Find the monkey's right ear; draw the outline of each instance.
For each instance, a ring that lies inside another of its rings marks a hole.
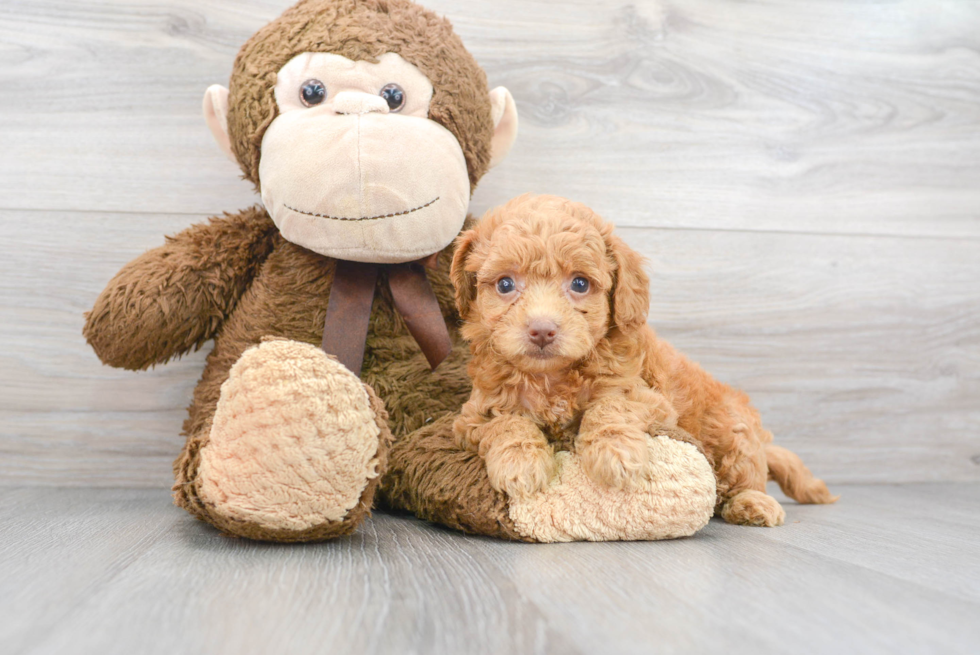
[[[517,136],[518,128],[518,115],[516,105],[510,92],[505,87],[497,87],[490,92],[492,117],[494,124],[494,132],[491,142],[491,160],[488,167],[492,168],[499,164],[508,154]]]
[[[229,103],[229,90],[221,85],[212,85],[206,90],[203,101],[203,111],[206,122],[215,140],[222,151],[231,160],[238,165],[238,161],[231,148],[227,122]]]

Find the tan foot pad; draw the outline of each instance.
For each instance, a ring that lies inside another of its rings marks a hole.
[[[628,490],[610,488],[593,481],[586,475],[573,454],[564,451],[557,454],[558,474],[545,491],[526,498],[510,499],[509,516],[522,535],[540,542],[639,540],[656,540],[690,536],[706,525],[714,512],[716,491],[714,474],[706,459],[693,445],[662,436],[648,439],[651,463],[650,477]]]
[[[353,373],[312,345],[290,341],[268,341],[245,352],[231,370],[228,380],[223,384],[209,440],[201,453],[198,483],[199,494],[211,511],[225,518],[273,530],[302,530],[331,521],[341,521],[357,504],[369,481],[378,476],[379,429],[364,386]]]

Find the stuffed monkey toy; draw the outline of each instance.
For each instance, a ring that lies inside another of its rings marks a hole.
[[[449,269],[454,239],[465,226],[471,193],[483,175],[506,156],[518,132],[516,105],[506,88],[488,89],[485,75],[445,20],[407,0],[302,0],[255,34],[236,56],[229,89],[212,85],[204,96],[204,116],[218,143],[260,193],[262,204],[191,227],[129,263],[111,280],[86,317],[84,335],[104,364],[135,370],[146,369],[215,340],[184,424],[185,445],[174,465],[174,503],[229,535],[283,542],[326,540],[353,532],[376,503],[468,532],[524,541],[651,539],[691,535],[706,523],[714,507],[714,480],[706,457],[679,431],[650,436],[657,474],[647,487],[626,492],[596,487],[578,468],[573,452],[558,453],[560,473],[548,490],[530,498],[512,499],[490,487],[481,458],[457,448],[450,426],[470,390]]]

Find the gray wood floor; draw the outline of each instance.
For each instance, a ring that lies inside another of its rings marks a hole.
[[[543,545],[533,546],[462,536],[404,517],[376,513],[356,535],[332,543],[297,546],[267,545],[226,538],[172,506],[162,490],[9,488],[0,490],[0,648],[6,655],[32,654],[313,653],[787,653],[976,653],[980,637],[980,484],[841,486],[842,502],[826,508],[787,504],[788,523],[780,529],[738,528],[716,520],[694,538],[669,542]]]

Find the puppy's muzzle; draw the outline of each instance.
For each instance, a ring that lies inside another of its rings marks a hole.
[[[540,348],[543,349],[554,341],[558,333],[558,327],[556,323],[550,320],[544,319],[534,319],[529,322],[527,332],[529,340]]]

